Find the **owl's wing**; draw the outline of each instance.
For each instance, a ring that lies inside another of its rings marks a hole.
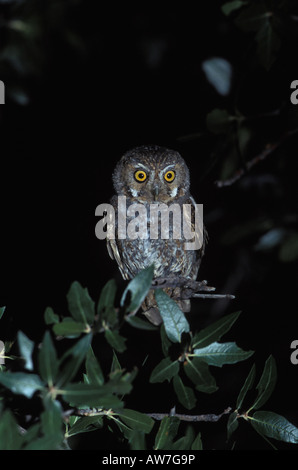
[[[186,203],[191,204],[191,219],[190,223],[191,231],[195,233],[195,240],[199,244],[201,244],[201,248],[196,250],[196,260],[193,266],[191,273],[191,278],[196,280],[201,262],[202,258],[204,254],[206,244],[208,240],[208,234],[206,229],[203,223],[198,224],[198,230],[196,230],[195,219],[196,216],[199,216],[198,212],[196,212],[195,206],[196,204],[194,199],[191,195]]]
[[[119,244],[118,240],[114,237],[109,239],[109,233],[107,230],[106,242],[107,250],[111,259],[116,261],[122,276],[126,280],[130,279],[128,272],[121,255],[121,249],[119,249]],[[115,221],[114,234],[117,228],[118,212],[118,198],[116,195],[111,198],[110,202],[115,212],[115,218],[114,223]]]
[[[117,262],[118,266],[123,278],[127,280],[130,279],[124,264],[121,258],[117,243],[117,240],[107,238],[107,249],[109,254],[111,258]]]

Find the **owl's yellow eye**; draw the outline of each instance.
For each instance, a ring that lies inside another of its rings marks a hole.
[[[168,182],[170,183],[171,182],[175,179],[175,172],[173,171],[167,171],[164,176],[164,179]]]
[[[135,172],[134,176],[137,182],[143,182],[147,179],[147,175],[145,171],[141,170],[139,170]]]

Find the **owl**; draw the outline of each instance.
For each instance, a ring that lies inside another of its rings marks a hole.
[[[133,204],[142,204],[146,209],[147,218],[145,222],[149,232],[150,224],[150,210],[153,204],[165,204],[169,207],[173,204],[178,204],[181,209],[183,204],[189,204],[191,208],[191,226],[194,227],[194,211],[195,203],[189,191],[190,185],[189,169],[179,152],[158,146],[141,146],[126,152],[117,164],[113,174],[113,181],[116,194],[111,198],[111,203],[115,211],[115,238],[107,238],[107,246],[110,257],[116,261],[123,278],[127,280],[132,279],[138,272],[147,267],[154,265],[154,279],[161,278],[181,277],[196,280],[206,242],[206,231],[203,227],[203,242],[200,249],[192,250],[185,250],[185,238],[183,238],[183,231],[180,239],[173,236],[173,226],[169,227],[169,237],[165,239],[161,235],[160,226],[157,237],[117,238],[118,218],[119,214],[118,205],[119,196],[125,196],[126,208]],[[157,306],[153,290],[150,290],[142,305],[143,314],[156,326],[162,322]],[[180,287],[163,289],[167,294],[177,302],[182,311],[186,312],[190,311],[190,300],[180,300]],[[132,219],[127,217],[126,227]]]

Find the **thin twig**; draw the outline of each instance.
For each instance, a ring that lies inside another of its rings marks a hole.
[[[222,416],[230,413],[232,409],[231,407],[226,408],[221,414],[217,415],[215,414],[193,415],[178,414],[164,413],[146,413],[147,415],[148,416],[156,420],[161,420],[166,417],[173,416],[178,418],[182,421],[195,422],[201,421],[210,422],[217,422]]]
[[[235,299],[235,296],[230,294],[193,294],[191,298],[195,298],[210,299]],[[184,299],[183,296],[182,299]]]
[[[279,141],[267,145],[263,151],[255,157],[246,163],[245,168],[240,169],[230,178],[226,180],[220,180],[215,182],[216,186],[220,188],[223,187],[230,186],[237,181],[253,167],[275,151],[275,150],[283,144],[283,142],[293,135],[298,134],[298,129],[292,130],[294,131],[289,131],[282,136]]]
[[[148,416],[156,420],[161,420],[166,417],[176,417],[182,421],[193,422],[217,422],[222,416],[230,413],[233,408],[229,407],[220,414],[218,415],[212,413],[210,414],[195,415],[177,414],[173,411],[169,413],[144,413]],[[67,410],[64,414],[64,418],[68,418],[70,416],[88,417],[97,416],[101,416],[105,415],[108,416],[112,416],[113,414],[112,410],[107,411],[102,409],[80,409],[72,408],[74,409]]]
[[[81,409],[74,408],[66,410],[63,414],[63,418],[67,420],[70,416],[87,417],[100,416],[109,415],[109,411],[104,410],[100,408],[100,409],[93,408]]]

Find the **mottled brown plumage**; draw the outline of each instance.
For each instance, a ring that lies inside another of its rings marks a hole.
[[[117,237],[118,196],[125,196],[127,208],[134,203],[142,204],[146,209],[148,215],[147,228],[150,229],[149,216],[150,204],[163,203],[169,207],[174,203],[180,207],[184,204],[190,204],[192,208],[191,217],[191,227],[194,232],[194,201],[189,191],[190,182],[189,177],[189,171],[183,159],[178,152],[157,146],[141,146],[125,153],[118,163],[113,174],[113,180],[116,193],[111,202],[115,210],[116,218],[116,235]],[[161,239],[159,230],[157,239],[148,238],[144,239],[107,239],[107,247],[111,258],[116,260],[121,273],[124,279],[131,279],[141,270],[154,264],[154,277],[183,277],[195,280],[197,276],[202,256],[203,256],[206,233],[204,232],[203,238],[204,242],[202,247],[198,250],[185,250],[185,240],[182,229],[182,239],[173,239],[173,228],[170,224],[169,239]],[[161,320],[153,293],[151,290],[142,305],[143,312],[153,324],[159,324]],[[166,288],[165,290],[172,298],[176,299],[181,309],[185,312],[190,311],[190,300],[179,300],[180,294],[180,288]],[[127,216],[127,225],[134,218]]]

